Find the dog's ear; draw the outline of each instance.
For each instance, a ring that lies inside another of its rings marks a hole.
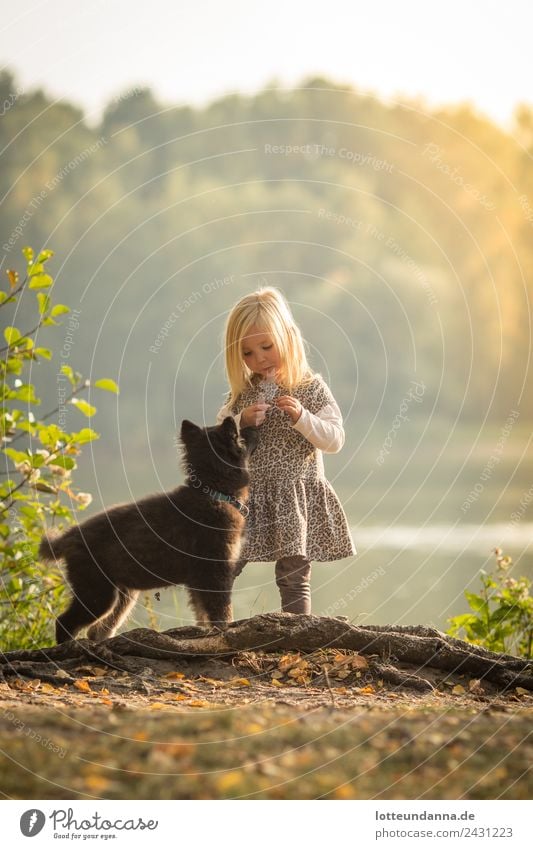
[[[221,425],[223,431],[229,434],[237,434],[238,432],[237,426],[235,420],[232,416],[226,416]]]
[[[186,439],[187,437],[199,432],[201,429],[197,425],[186,419],[182,421],[181,428],[181,438]]]

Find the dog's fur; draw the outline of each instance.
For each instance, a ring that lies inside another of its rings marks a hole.
[[[232,619],[231,600],[234,567],[242,544],[245,518],[233,503],[211,498],[207,490],[223,492],[245,502],[248,494],[249,477],[247,461],[256,444],[257,428],[244,428],[239,435],[234,418],[228,416],[219,426],[202,428],[185,419],[181,427],[182,459],[186,483],[169,492],[151,495],[133,503],[115,505],[57,536],[43,536],[38,553],[44,561],[65,559],[66,573],[73,595],[70,606],[56,621],[56,638],[58,643],[75,638],[82,628],[89,626],[88,638],[101,640],[113,635],[135,603],[140,591],[180,584],[186,585],[198,624],[224,625]]]

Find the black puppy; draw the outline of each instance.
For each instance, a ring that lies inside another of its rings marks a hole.
[[[244,428],[239,435],[235,420],[228,416],[219,426],[202,428],[185,419],[181,425],[182,461],[186,483],[169,492],[151,495],[133,503],[115,505],[56,536],[43,536],[38,553],[44,561],[63,558],[66,562],[66,576],[74,594],[70,606],[56,621],[56,638],[58,643],[74,638],[82,628],[89,625],[88,638],[101,640],[113,635],[135,603],[140,591],[181,584],[186,586],[199,624],[223,625],[232,619],[231,598],[234,566],[242,545],[247,509],[245,503],[248,493],[249,477],[247,461],[256,444],[257,428]]]

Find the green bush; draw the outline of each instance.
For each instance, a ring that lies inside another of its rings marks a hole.
[[[35,291],[36,318],[32,329],[26,333],[11,325],[4,330],[5,346],[0,348],[2,384],[0,423],[4,461],[0,481],[0,646],[3,651],[18,648],[31,648],[53,643],[54,617],[64,604],[64,583],[59,569],[38,562],[37,551],[41,536],[47,528],[61,529],[73,523],[77,512],[85,509],[92,500],[90,494],[76,491],[73,484],[73,475],[83,445],[100,437],[91,427],[81,427],[79,431],[65,432],[56,424],[46,422],[64,405],[71,404],[90,421],[97,409],[78,395],[92,384],[66,364],[62,364],[58,374],[63,375],[68,391],[58,407],[39,418],[34,411],[40,403],[34,384],[23,381],[34,363],[53,359],[52,349],[35,346],[33,338],[42,326],[60,326],[57,318],[71,311],[65,304],[53,304],[50,295],[54,280],[44,268],[54,251],[44,250],[35,258],[32,248],[26,247],[21,250],[28,264],[22,284],[16,271],[7,270],[8,291],[0,290],[0,310],[18,301],[24,292]],[[118,387],[112,379],[95,380],[92,386],[118,393]]]
[[[475,644],[496,652],[515,654],[528,659],[532,658],[533,638],[533,599],[529,593],[531,582],[523,576],[517,579],[510,577],[508,571],[513,563],[511,557],[502,555],[502,549],[496,548],[494,552],[496,559],[496,567],[494,572],[489,574],[481,570],[482,587],[480,593],[464,592],[472,612],[453,617],[448,620],[451,624],[447,633],[453,636],[460,636],[464,631],[464,638]]]

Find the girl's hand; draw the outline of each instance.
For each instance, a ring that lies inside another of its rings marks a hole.
[[[260,425],[265,420],[266,412],[272,405],[265,403],[256,403],[243,409],[240,420],[241,427],[254,426]]]
[[[293,424],[297,422],[300,417],[303,408],[299,401],[291,396],[282,396],[277,399],[274,402],[280,409],[288,414]]]

